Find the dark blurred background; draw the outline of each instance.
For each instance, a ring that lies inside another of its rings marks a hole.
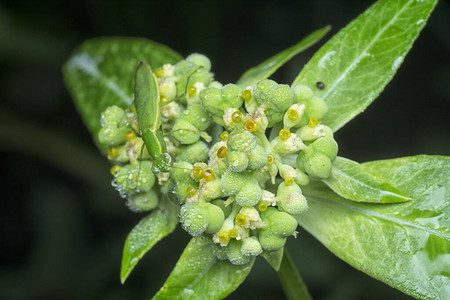
[[[216,78],[222,82],[234,82],[247,69],[293,44],[314,30],[328,24],[334,28],[325,40],[366,9],[373,1],[350,0],[342,1],[323,0],[317,1],[118,1],[94,0],[90,1],[22,0],[0,1],[0,146],[2,199],[0,213],[0,299],[149,299],[165,280],[190,237],[180,229],[157,245],[137,266],[124,286],[120,284],[119,277],[122,247],[127,234],[142,216],[130,212],[110,185],[109,166],[105,159],[99,155],[62,82],[61,67],[74,48],[86,39],[101,36],[130,36],[145,37],[167,45],[185,56],[192,52],[204,53],[211,58]],[[450,7],[448,2],[441,1],[396,76],[375,103],[335,135],[342,155],[361,162],[372,160],[420,154],[450,155],[450,23]],[[301,231],[298,239],[290,239],[288,246],[315,299],[408,299],[410,298],[356,270],[334,256],[306,232]],[[249,277],[229,299],[280,299],[284,298],[275,274],[260,258]],[[290,83],[319,46],[295,58],[272,77],[279,82]]]

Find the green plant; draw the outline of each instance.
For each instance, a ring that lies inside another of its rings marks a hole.
[[[87,125],[100,149],[113,163],[114,185],[127,200],[129,207],[136,211],[152,211],[130,233],[124,247],[121,277],[123,282],[141,258],[156,243],[175,229],[179,219],[184,229],[193,236],[172,273],[155,298],[223,298],[236,289],[249,273],[256,256],[263,256],[278,273],[288,299],[306,299],[310,296],[283,246],[299,224],[317,238],[335,254],[357,268],[412,296],[425,299],[449,298],[450,233],[448,192],[449,158],[437,156],[418,156],[371,162],[362,164],[337,156],[338,147],[332,135],[370,104],[392,78],[430,14],[437,1],[396,0],[378,2],[337,34],[316,53],[290,86],[266,79],[292,57],[315,43],[329,31],[328,27],[316,31],[297,44],[244,73],[236,84],[223,85],[214,80],[209,60],[204,55],[192,54],[185,59],[166,47],[141,39],[99,39],[87,41],[77,49],[64,67],[66,82]]]

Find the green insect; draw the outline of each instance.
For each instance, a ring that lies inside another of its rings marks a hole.
[[[152,71],[151,67],[146,62],[140,62],[136,70],[135,83],[135,99],[134,101],[136,110],[139,132],[153,161],[152,173],[157,174],[164,172],[169,172],[171,169],[172,158],[167,151],[166,145],[163,137],[163,133],[161,129],[161,119],[159,97],[158,83],[156,78]]]

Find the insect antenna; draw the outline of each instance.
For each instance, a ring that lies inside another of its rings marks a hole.
[[[131,121],[137,120],[137,116],[135,113],[135,109],[133,105],[132,107],[126,109],[125,112],[125,113],[117,125],[118,129],[119,128],[123,126],[129,125]],[[128,117],[128,114],[133,111],[134,115],[130,117]]]
[[[172,99],[171,100],[161,101],[162,105],[166,105],[172,102],[177,101],[187,94],[189,86],[189,83],[192,75],[200,69],[204,67],[203,66],[199,66],[193,70],[190,75],[188,75],[186,83],[184,92]]]

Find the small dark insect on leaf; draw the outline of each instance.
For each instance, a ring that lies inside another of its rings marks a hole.
[[[323,89],[325,88],[325,84],[323,82],[319,81],[316,83],[316,86],[317,88],[322,90]]]

